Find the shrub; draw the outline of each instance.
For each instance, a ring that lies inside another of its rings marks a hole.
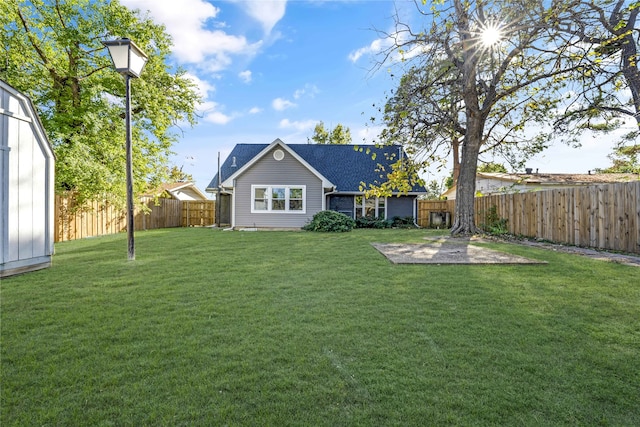
[[[333,232],[347,232],[352,230],[355,226],[355,221],[347,215],[335,211],[327,210],[316,213],[311,221],[311,222],[304,226],[302,230],[310,231]]]
[[[381,218],[377,218],[369,216],[360,217],[355,220],[356,228],[374,228],[376,229],[391,228],[392,225],[392,221],[386,220]]]
[[[500,235],[508,233],[507,222],[508,224],[508,219],[500,217],[497,212],[497,206],[493,205],[485,215],[485,222],[482,227],[487,233],[496,235]]]
[[[392,226],[395,228],[414,228],[416,227],[415,222],[415,218],[412,216],[405,217],[401,217],[395,216],[392,220]]]

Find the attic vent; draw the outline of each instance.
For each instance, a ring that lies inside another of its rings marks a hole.
[[[232,163],[231,167],[235,167],[233,168],[237,167],[236,161],[236,157],[234,155],[232,158]]]
[[[278,149],[274,151],[273,156],[276,161],[281,161],[284,157],[284,153],[282,150]]]

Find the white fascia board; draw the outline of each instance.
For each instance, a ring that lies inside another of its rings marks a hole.
[[[294,151],[287,146],[284,142],[278,138],[270,144],[253,158],[225,180],[222,184],[223,187],[233,187],[233,181],[252,166],[276,146],[278,145],[298,161],[322,181],[322,186],[325,188],[334,187],[334,184],[321,174]]]
[[[27,113],[27,117],[22,117],[3,110],[3,114],[19,119],[30,122],[32,130],[37,137],[40,146],[45,153],[45,157],[55,161],[55,155],[51,144],[44,130],[44,127],[37,112],[36,108],[31,99],[19,91],[2,80],[0,80],[0,86],[16,98],[18,99],[23,109]]]

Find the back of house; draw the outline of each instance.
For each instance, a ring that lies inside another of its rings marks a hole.
[[[409,192],[386,198],[366,198],[363,191],[370,184],[380,184],[386,181],[386,176],[392,169],[392,165],[405,155],[398,146],[375,147],[371,146],[300,144],[287,144],[278,139],[269,144],[239,144],[235,146],[205,191],[217,194],[224,223],[236,228],[300,228],[309,222],[315,214],[323,210],[335,210],[354,218],[366,216],[380,218],[417,217],[417,196],[425,193],[424,187],[416,185]]]

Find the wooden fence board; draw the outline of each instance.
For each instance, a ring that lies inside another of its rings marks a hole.
[[[91,202],[79,209],[72,195],[56,195],[55,206],[55,222],[54,226],[55,240],[57,242],[118,233],[126,231],[126,211],[117,209],[108,203]],[[179,200],[163,198],[156,200],[152,198],[144,198],[140,201],[145,207],[146,213],[137,208],[134,214],[134,226],[136,231],[161,228],[178,227],[187,222],[183,217],[183,203]],[[191,202],[190,212],[192,216],[190,225],[213,225],[215,221],[215,209],[213,201],[204,201],[202,202]]]
[[[568,244],[635,253],[640,253],[640,181],[627,183],[549,190],[527,193],[504,194],[481,197],[475,199],[475,221],[480,226],[485,223],[487,214],[494,205],[500,218],[507,218],[509,233]],[[56,217],[54,233],[56,242],[94,236],[117,233],[126,231],[126,219],[123,211],[118,210],[108,203],[90,203],[80,211],[70,195],[57,195],[55,206]],[[215,224],[215,201],[193,201],[185,202],[171,199],[143,200],[150,213],[135,212],[135,230],[187,226],[207,226]],[[449,212],[453,223],[456,201],[419,200],[416,221],[422,227],[429,227],[429,212]]]
[[[482,226],[486,221],[486,215],[494,205],[499,216],[508,220],[508,230],[512,234],[581,246],[586,246],[608,250],[617,250],[632,253],[640,253],[640,180],[634,182],[538,191],[538,192],[491,195],[475,199],[475,217],[477,225]],[[446,205],[441,202],[420,200],[418,204],[418,225],[428,227],[428,215],[429,211],[446,209],[453,217],[455,210],[455,201],[447,201]]]

